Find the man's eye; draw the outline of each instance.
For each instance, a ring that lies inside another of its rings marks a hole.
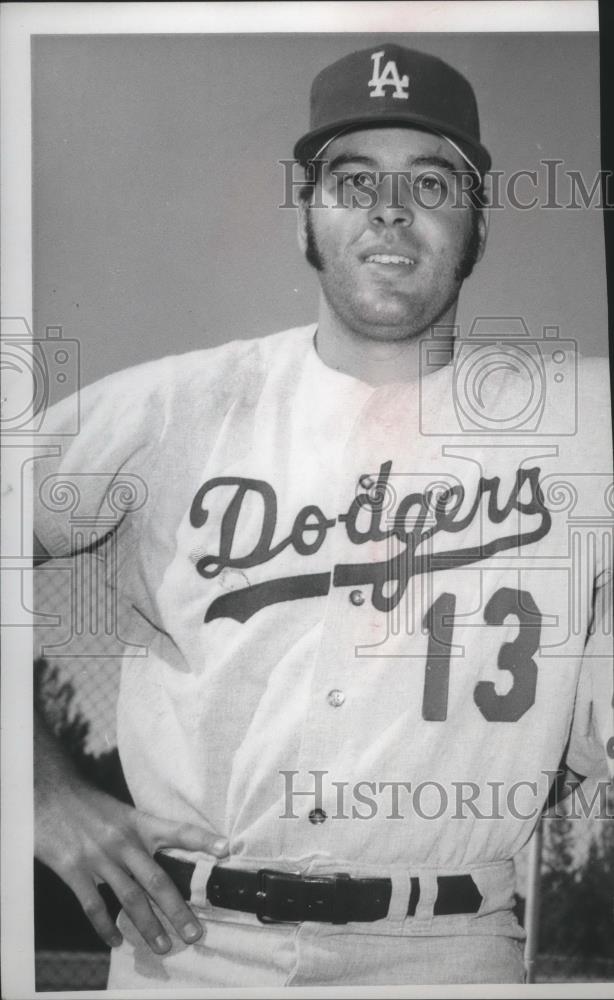
[[[421,190],[435,192],[440,191],[444,192],[447,191],[447,183],[442,175],[434,173],[425,173],[417,177],[414,183],[418,185]]]
[[[350,172],[337,175],[339,183],[344,187],[351,186],[365,186],[369,184],[372,179],[372,175],[370,172],[362,170],[363,171]]]

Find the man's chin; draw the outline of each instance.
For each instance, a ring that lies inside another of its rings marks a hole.
[[[366,308],[356,315],[356,330],[369,339],[395,341],[411,339],[420,335],[424,328],[424,324],[420,319],[401,310],[393,310],[388,306],[375,307],[371,306]]]

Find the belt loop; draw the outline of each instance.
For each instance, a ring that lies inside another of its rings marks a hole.
[[[209,906],[207,898],[207,885],[213,868],[217,863],[217,858],[203,858],[196,862],[191,881],[191,894],[188,902],[195,907],[203,909]]]
[[[408,872],[394,872],[391,877],[391,895],[390,902],[386,919],[389,921],[401,921],[405,920],[408,914],[408,910],[411,888],[410,876]]]
[[[414,928],[420,932],[427,932],[430,930],[434,916],[434,905],[437,897],[438,889],[438,885],[436,875],[432,870],[421,870],[419,873],[420,894],[414,918],[413,917]]]

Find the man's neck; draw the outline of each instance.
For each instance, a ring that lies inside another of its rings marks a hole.
[[[328,308],[321,306],[316,339],[316,349],[321,360],[329,367],[374,386],[378,386],[393,382],[414,381],[425,375],[431,374],[450,362],[453,354],[455,305],[436,324],[436,334],[432,327],[415,336],[402,340],[372,338],[347,329],[330,314]]]

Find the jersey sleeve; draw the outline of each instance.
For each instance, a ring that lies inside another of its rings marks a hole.
[[[168,371],[170,358],[127,369],[98,381],[55,405],[46,415],[44,437],[37,441],[37,453],[33,474],[33,532],[46,551],[54,557],[68,556],[89,547],[115,530],[130,513],[143,508],[148,496],[148,480],[154,473],[157,450],[164,427],[165,411],[164,385],[173,384]],[[74,415],[78,411],[78,432],[74,434]]]
[[[579,678],[566,762],[571,769],[581,775],[600,778],[614,777],[614,602],[613,587],[614,519],[613,514],[614,486],[611,425],[610,372],[607,358],[584,358],[579,371],[579,429],[581,481],[587,482],[594,497],[599,498],[599,505],[590,509],[596,519],[587,518],[596,539],[592,599],[592,617],[586,638]]]
[[[607,778],[614,779],[614,641],[612,632],[614,600],[612,570],[605,569],[597,580],[594,592],[594,615],[586,642],[577,691],[570,737],[566,758],[567,765],[575,772],[586,777]]]

